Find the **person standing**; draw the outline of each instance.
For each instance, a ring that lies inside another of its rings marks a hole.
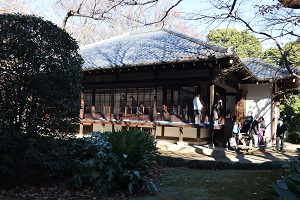
[[[279,118],[277,127],[276,132],[276,150],[281,151],[285,150],[284,149],[284,139],[287,129],[287,125],[288,124],[284,123],[283,118]]]
[[[260,120],[259,122],[260,117],[256,117],[252,122],[252,123],[249,129],[249,135],[251,139],[250,140],[250,145],[249,145],[251,148],[253,144],[254,147],[258,147],[258,138],[259,128],[259,124]]]
[[[239,135],[241,126],[239,121],[235,115],[233,117],[232,115],[231,121],[232,119],[230,126],[229,124],[231,132],[231,133],[229,137],[227,137],[227,142],[228,150],[232,149],[230,148],[235,148],[235,150],[238,150],[239,140]],[[236,143],[235,146],[231,146],[230,143],[230,138],[235,138]]]
[[[249,132],[251,125],[253,121],[253,118],[251,110],[250,112],[249,110],[248,114],[245,119],[243,124],[241,132],[244,133],[249,134]]]
[[[193,100],[193,105],[195,120],[195,124],[199,124],[201,121],[201,112],[203,105],[201,103],[200,98],[200,94],[196,94]]]
[[[222,99],[218,99],[217,103],[215,105],[214,103],[213,110],[213,117],[214,123],[215,125],[220,124],[224,124],[224,108]]]
[[[261,115],[259,119],[259,123],[258,138],[258,146],[264,146],[265,144],[264,138],[265,134],[265,129],[266,127],[264,118],[263,118]]]
[[[123,94],[120,99],[120,105],[119,103],[120,109],[119,120],[122,121],[123,119],[123,115],[125,112],[126,102],[125,97]]]
[[[131,102],[131,114],[137,114],[137,109],[138,105],[137,102],[133,96],[128,97],[130,98]]]

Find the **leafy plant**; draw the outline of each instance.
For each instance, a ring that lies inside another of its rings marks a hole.
[[[71,139],[67,140],[63,140],[58,138],[45,137],[31,138],[22,134],[16,134],[16,133],[9,136],[4,135],[0,135],[0,146],[2,147],[0,150],[0,171],[1,179],[0,186],[12,186],[27,183],[39,183],[53,178],[58,179],[62,179],[65,175],[67,169],[70,164],[68,159],[70,154],[69,150],[73,143]]]
[[[131,194],[138,189],[145,186],[149,189],[157,190],[150,178],[151,174],[151,169],[156,165],[156,157],[158,153],[154,137],[147,132],[135,130],[128,131],[123,130],[115,132],[93,132],[83,138],[78,140],[76,143],[73,155],[74,155],[73,163],[71,169],[71,178],[70,182],[74,187],[93,186],[100,194],[108,194],[109,191],[126,190]]]
[[[288,132],[287,137],[288,141],[294,143],[298,143],[300,142],[299,138],[300,126],[299,117],[300,119],[300,94],[285,94],[280,106],[281,114],[283,116],[285,116],[284,119],[289,125],[288,128]]]
[[[150,174],[152,168],[156,163],[156,158],[158,154],[158,150],[156,146],[156,142],[154,137],[150,133],[135,129],[129,131],[125,130],[121,130],[116,132],[112,132],[109,139],[112,145],[113,152],[118,156],[121,162],[122,169],[124,173],[118,174],[119,183],[127,185],[129,193],[132,194],[135,187],[140,187],[145,184],[149,189],[157,190],[155,186],[152,182],[148,177]]]
[[[232,46],[236,48],[236,51],[239,57],[242,58],[257,57],[262,55],[262,45],[259,40],[254,36],[256,35],[251,34],[247,31],[239,31],[235,29],[227,28],[223,29],[218,29],[210,31],[208,35],[207,36],[207,40],[213,44],[221,46],[228,47]]]
[[[300,157],[298,156],[299,157],[289,161],[289,162],[285,167],[287,168],[283,178],[282,180],[277,180],[273,185],[273,187],[276,192],[281,198],[281,199],[296,200],[300,198]],[[297,152],[299,156],[300,154],[300,150],[298,147]]]
[[[83,60],[78,52],[78,46],[75,40],[66,32],[51,22],[35,16],[15,14],[0,14],[0,97],[0,124],[1,134],[21,133],[31,137],[39,135],[57,135],[64,136],[77,131],[79,121],[80,99],[82,75],[82,66]]]
[[[299,144],[300,142],[300,132],[292,131],[294,132],[289,132],[287,135],[287,141],[291,142],[292,143]]]

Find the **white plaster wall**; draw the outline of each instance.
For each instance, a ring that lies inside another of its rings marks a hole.
[[[242,89],[247,91],[246,102],[246,113],[247,113],[252,110],[253,116],[254,118],[258,116],[263,116],[265,120],[266,126],[265,136],[267,137],[271,137],[271,124],[272,120],[271,116],[272,112],[272,85],[270,84],[248,84],[246,85],[242,85]]]

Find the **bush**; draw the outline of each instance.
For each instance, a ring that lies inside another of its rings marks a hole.
[[[51,22],[38,17],[28,15],[0,14],[0,97],[0,134],[22,133],[31,137],[39,135],[57,135],[64,136],[77,131],[79,120],[81,85],[83,75],[82,70],[82,66],[83,60],[78,52],[78,46],[75,40],[66,32]]]
[[[291,132],[287,134],[287,141],[295,144],[299,144],[300,142],[300,132]]]
[[[147,132],[136,130],[120,130],[122,131],[104,132],[93,132],[89,135],[77,141],[74,151],[75,156],[73,162],[71,172],[72,177],[69,183],[78,188],[84,186],[93,186],[96,190],[102,194],[106,194],[110,191],[124,190],[131,194],[138,189],[142,189],[145,185],[149,190],[153,190],[157,191],[156,187],[151,180],[151,169],[156,165],[156,157],[158,154],[155,139],[152,135]]]
[[[273,185],[273,187],[276,192],[280,197],[280,199],[297,200],[300,198],[300,151],[299,147],[297,150],[298,158],[291,160],[285,165],[286,171],[284,175],[282,180],[277,180]]]
[[[54,138],[45,137],[31,138],[23,134],[13,134],[9,136],[4,135],[0,136],[0,171],[1,181],[0,186],[13,186],[26,183],[41,183],[53,178],[56,179],[64,177],[69,165],[69,159],[70,151],[68,150],[72,144],[72,140],[65,140]]]

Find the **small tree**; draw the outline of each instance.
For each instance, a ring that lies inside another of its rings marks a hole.
[[[75,40],[69,36],[66,32],[50,22],[34,16],[6,14],[0,15],[0,122],[0,126],[1,134],[21,133],[29,136],[67,134],[76,131],[79,119],[81,85],[82,75],[82,65],[83,61],[81,57],[78,53],[78,46]]]
[[[291,66],[292,67],[300,69],[300,43],[298,42],[287,42],[283,48],[284,51],[286,56],[288,59]],[[279,50],[277,49],[279,48],[268,48],[264,53],[264,58],[263,60],[272,64],[274,64],[280,66],[284,66],[284,60],[283,60]]]
[[[211,31],[209,33],[207,36],[207,40],[212,43],[221,46],[227,47],[231,46],[235,47],[238,55],[242,58],[253,57],[257,57],[262,55],[262,46],[260,42],[255,36],[251,34],[250,35],[248,31],[241,31],[241,32],[235,29],[232,29],[229,28],[225,29],[219,29]]]
[[[284,116],[286,121],[289,125],[287,138],[288,140],[289,141],[293,143],[299,143],[300,141],[300,124],[299,120],[300,116],[300,94],[294,95],[296,94],[286,94],[284,99],[282,100],[282,104],[280,105],[281,115]]]

